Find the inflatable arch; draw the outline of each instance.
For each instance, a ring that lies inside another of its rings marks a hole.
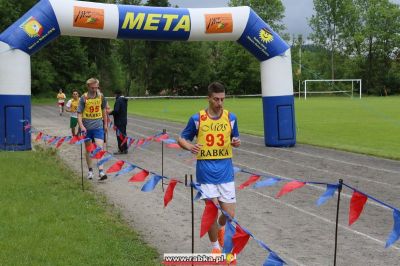
[[[289,47],[250,7],[198,8],[170,8],[107,4],[67,0],[41,0],[21,18],[0,34],[0,150],[31,150],[31,137],[21,121],[31,121],[31,87],[30,56],[60,35],[91,37],[97,38],[196,41],[212,41],[229,40],[238,42],[261,62],[261,78],[264,124],[265,146],[286,147],[295,145],[296,140],[291,60]]]

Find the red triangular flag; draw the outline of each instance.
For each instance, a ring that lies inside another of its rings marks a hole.
[[[256,182],[260,177],[259,175],[254,175],[250,176],[248,180],[243,183],[239,186],[239,189],[242,189]]]
[[[211,226],[212,226],[216,219],[218,214],[218,209],[215,205],[211,200],[206,200],[205,203],[206,204],[202,217],[201,223],[200,238],[204,236],[209,230]]]
[[[250,237],[250,235],[245,232],[238,224],[236,227],[236,231],[233,237],[232,236],[233,247],[232,254],[239,254],[243,249],[246,245]]]
[[[129,182],[143,182],[149,174],[150,173],[146,170],[143,170],[139,172],[131,177],[128,181]]]
[[[119,138],[122,142],[124,138],[124,135],[121,133],[119,134]]]
[[[43,133],[41,132],[40,131],[35,140],[35,141],[39,141],[42,137]]]
[[[128,138],[129,137],[125,137],[123,141],[121,143],[120,147],[121,147],[127,142]]]
[[[97,159],[101,159],[106,152],[107,151],[102,150],[100,151],[93,156],[92,158]]]
[[[95,144],[92,142],[90,142],[90,144],[86,146],[85,147],[88,153],[90,153],[96,149],[97,148],[96,144]]]
[[[66,137],[63,137],[57,142],[56,147],[57,148],[59,148],[62,144],[64,141]]]
[[[170,148],[178,149],[181,148],[179,144],[175,143],[174,143],[167,144],[167,147]]]
[[[155,142],[160,142],[161,140],[168,139],[169,138],[168,134],[163,134],[161,135],[155,139],[157,141]]]
[[[306,183],[304,182],[296,181],[292,181],[284,185],[280,191],[276,196],[276,198],[278,198],[294,190],[303,187]]]
[[[150,141],[153,140],[154,136],[150,136],[146,138],[146,141]]]
[[[118,172],[123,166],[125,162],[122,160],[120,160],[115,163],[109,168],[108,169],[106,172],[107,173],[111,173]]]
[[[141,138],[143,139],[138,140],[138,141],[136,145],[137,146],[138,146],[142,145],[145,141],[145,139]]]
[[[349,226],[351,226],[359,217],[361,213],[368,198],[363,194],[359,192],[355,191],[354,191],[350,202],[349,219]]]
[[[170,201],[171,201],[173,197],[173,193],[176,185],[177,184],[177,180],[173,179],[171,179],[165,193],[164,198],[164,207],[166,207]]]
[[[48,141],[47,143],[49,144],[53,142],[57,137],[55,136],[53,137],[51,137]]]
[[[72,137],[69,143],[70,144],[75,144],[78,140],[79,142],[79,137],[76,135]]]

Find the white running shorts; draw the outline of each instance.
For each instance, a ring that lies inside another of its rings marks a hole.
[[[203,194],[200,199],[213,198],[217,198],[219,201],[227,203],[236,203],[235,186],[234,182],[227,182],[229,183],[215,184],[201,184],[201,189],[203,193]]]

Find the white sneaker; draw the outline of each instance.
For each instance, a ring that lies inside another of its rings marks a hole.
[[[105,174],[103,170],[100,170],[99,172],[99,176],[98,181],[102,181],[107,179],[107,175]]]
[[[87,175],[87,179],[92,180],[94,176],[94,175],[93,171],[89,171]]]

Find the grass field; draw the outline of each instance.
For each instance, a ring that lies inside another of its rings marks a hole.
[[[136,234],[123,223],[118,213],[106,204],[104,198],[87,192],[83,193],[80,188],[80,179],[58,161],[53,151],[0,152],[0,200],[1,204],[0,213],[0,265],[159,265],[157,252],[141,241]]]
[[[399,110],[400,102],[400,97],[366,97],[361,100],[357,98],[352,99],[341,97],[297,99],[295,103],[297,136],[298,143],[302,143],[350,151],[400,160],[400,114]],[[207,99],[159,99],[149,100],[129,100],[129,113],[150,117],[186,123],[190,115],[207,106]],[[226,99],[225,108],[237,114],[240,132],[263,136],[262,102],[260,98],[236,98]],[[109,105],[114,106],[111,100]]]

